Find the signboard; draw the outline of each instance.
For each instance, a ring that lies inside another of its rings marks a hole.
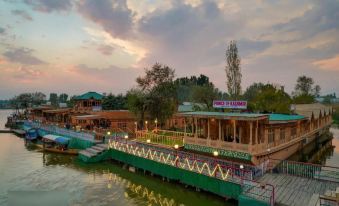
[[[247,109],[247,101],[228,101],[218,100],[214,100],[213,103],[213,107],[216,108],[221,108],[238,109]]]

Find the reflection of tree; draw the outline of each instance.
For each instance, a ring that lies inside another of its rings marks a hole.
[[[110,174],[107,174],[109,182],[108,181],[107,188],[111,190],[113,184],[120,186],[122,186],[127,189],[127,193],[124,194],[127,196],[135,196],[147,200],[148,204],[153,205],[164,205],[168,206],[181,205],[175,203],[174,199],[165,197],[158,193],[153,192],[155,191],[150,190],[146,187],[145,186],[136,184],[117,175],[112,173],[108,173]]]

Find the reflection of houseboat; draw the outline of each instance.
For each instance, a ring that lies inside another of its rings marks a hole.
[[[39,144],[36,145],[44,151],[56,153],[69,154],[76,155],[78,154],[78,150],[76,149],[69,149],[68,147],[69,139],[61,136],[54,135],[48,134],[50,135],[45,135],[42,140],[42,144],[43,145]]]

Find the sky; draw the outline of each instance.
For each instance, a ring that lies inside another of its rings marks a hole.
[[[123,93],[136,86],[135,79],[144,73],[144,68],[150,68],[156,61],[175,69],[176,77],[204,74],[221,90],[226,92],[225,51],[230,41],[236,40],[241,58],[242,82],[243,89],[255,82],[273,83],[285,86],[285,90],[290,93],[294,88],[297,77],[303,75],[311,77],[322,87],[322,94],[339,92],[339,0],[283,0],[272,0],[268,1],[258,0],[226,0],[137,0],[0,0],[0,99],[8,99],[20,93],[40,91],[48,94],[52,92],[74,94],[81,94],[88,91],[94,91],[118,94]]]

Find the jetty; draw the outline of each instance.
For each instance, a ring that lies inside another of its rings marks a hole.
[[[0,133],[12,133],[12,131],[8,129],[0,129]]]

